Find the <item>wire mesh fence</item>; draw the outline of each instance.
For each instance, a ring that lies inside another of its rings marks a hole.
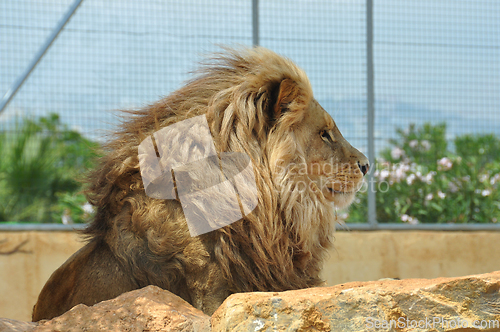
[[[500,134],[500,4],[497,0],[460,1],[447,0],[399,1],[332,0],[318,1],[303,0],[189,1],[108,1],[84,0],[63,30],[0,116],[0,130],[7,140],[13,140],[19,132],[22,119],[36,119],[56,112],[61,122],[91,141],[103,141],[105,132],[113,129],[117,122],[115,110],[139,107],[154,101],[182,86],[203,56],[219,49],[219,45],[253,45],[258,31],[258,43],[292,59],[306,71],[312,83],[316,98],[333,117],[346,138],[363,152],[368,154],[369,140],[373,139],[378,168],[372,175],[378,186],[383,181],[394,195],[376,187],[377,215],[369,215],[367,208],[368,195],[362,194],[352,210],[340,213],[349,222],[362,222],[377,218],[379,222],[435,223],[439,212],[433,205],[459,210],[457,202],[481,202],[439,223],[496,222],[500,217],[497,189],[500,182],[500,162],[495,155],[500,149],[496,140]],[[70,0],[0,0],[0,93],[7,92],[25,69],[74,1]],[[369,51],[373,47],[373,75],[374,114],[373,137],[369,138]],[[448,175],[437,163],[447,157],[456,169],[470,162],[469,173]],[[372,40],[367,39],[367,14],[373,14]],[[454,178],[475,176],[468,182],[474,188],[465,190],[468,183]],[[458,143],[456,139],[470,134],[472,142]],[[468,143],[474,154],[463,155],[463,150]],[[476,137],[491,134],[493,138],[487,142]],[[452,192],[453,186],[467,195],[459,196]],[[478,209],[483,210],[483,203],[488,207],[484,217]],[[481,145],[488,150],[480,153]],[[446,129],[439,129],[442,122]]]

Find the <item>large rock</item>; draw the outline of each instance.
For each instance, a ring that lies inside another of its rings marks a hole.
[[[297,291],[236,294],[230,296],[211,317],[212,331],[331,331],[335,332],[348,331],[458,331],[500,331],[500,272],[494,273],[455,278],[388,280],[369,282],[354,282],[330,287],[306,289]]]
[[[114,299],[101,302],[91,307],[81,304],[76,306],[64,314],[49,321],[41,321],[39,325],[34,331],[38,332],[47,331],[125,331],[129,332],[140,331],[206,332],[210,331],[210,317],[193,307],[178,296],[154,286],[149,286],[144,288],[123,294]]]
[[[402,332],[433,331],[500,331],[500,272],[456,278],[385,280],[370,282],[354,282],[336,286],[284,292],[254,293],[244,293],[231,295],[212,316],[210,330],[210,318],[180,298],[155,286],[151,286],[124,294],[115,299],[99,303],[91,307],[79,305],[64,314],[49,321],[42,321],[38,324],[0,319],[0,332],[43,331],[191,331],[203,332],[210,331],[330,331],[335,332],[350,331],[398,331]]]

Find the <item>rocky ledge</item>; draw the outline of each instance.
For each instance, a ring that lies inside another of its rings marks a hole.
[[[178,297],[155,286],[150,286],[124,294],[112,300],[102,302],[91,307],[80,305],[59,317],[38,323],[31,323],[0,319],[0,331],[195,331],[199,332],[210,331],[345,331],[500,331],[500,272],[454,278],[387,280],[368,282],[353,282],[335,286],[283,292],[263,292],[235,294],[229,297],[210,318]]]

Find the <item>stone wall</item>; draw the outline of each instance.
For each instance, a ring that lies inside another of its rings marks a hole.
[[[342,231],[336,234],[335,239],[336,249],[331,252],[331,256],[325,267],[323,276],[329,286],[341,284],[352,281],[366,281],[384,278],[424,278],[453,277],[484,273],[500,270],[500,245],[500,232],[463,232],[399,231],[348,232]],[[72,232],[0,232],[0,317],[26,321],[30,319],[31,311],[39,292],[52,272],[58,267],[73,253],[83,245],[76,233]]]

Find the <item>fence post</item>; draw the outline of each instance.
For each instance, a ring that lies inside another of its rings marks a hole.
[[[374,103],[375,98],[374,91],[374,74],[373,51],[373,0],[366,0],[366,47],[367,79],[367,139],[368,157],[370,164],[370,170],[367,175],[368,187],[368,222],[371,228],[376,228],[378,224],[376,218],[376,189],[374,186],[375,156],[374,117],[375,108]]]
[[[257,0],[252,0],[252,44],[254,47],[259,45],[259,1]]]
[[[66,24],[72,16],[76,10],[83,0],[75,0],[69,9],[58,23],[44,43],[38,51],[24,72],[18,78],[9,88],[5,94],[0,102],[0,115],[4,110],[28,77],[45,54]]]

